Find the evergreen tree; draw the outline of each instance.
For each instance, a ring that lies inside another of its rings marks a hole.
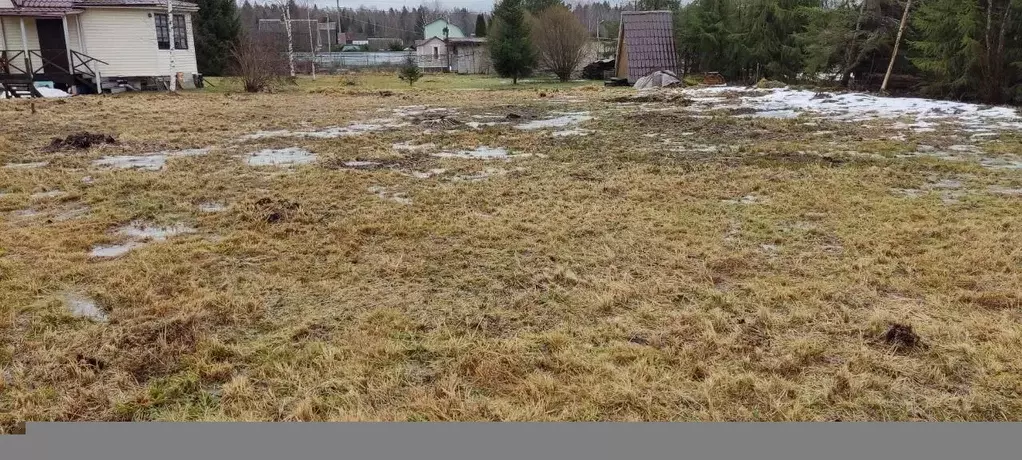
[[[536,54],[531,42],[529,27],[526,21],[523,0],[501,0],[495,7],[493,15],[493,32],[488,41],[494,69],[500,76],[512,78],[515,85],[520,77],[528,76],[536,65]]]
[[[554,6],[565,6],[563,0],[523,0],[522,2],[523,6],[529,13],[536,14],[547,8]]]
[[[810,75],[833,73],[839,75],[842,86],[848,86],[853,71],[868,62],[884,62],[888,60],[897,31],[901,12],[896,0],[860,0],[858,4],[847,1],[835,8],[812,8],[806,10],[809,18],[806,31],[800,35],[805,62],[805,72]]]
[[[400,80],[408,82],[411,87],[412,85],[422,77],[422,72],[418,65],[412,57],[413,56],[408,56],[405,61],[400,70],[398,76]]]
[[[237,42],[241,31],[241,25],[237,7],[234,0],[198,0],[199,11],[194,18],[194,36],[196,57],[199,73],[216,76],[223,75],[229,66],[230,62],[231,51]]]
[[[475,37],[486,37],[487,33],[485,16],[483,14],[479,14],[476,19],[475,30]]]
[[[420,6],[417,10],[417,15],[416,19],[415,26],[416,39],[423,39],[425,34],[426,19],[425,18],[425,8]]]
[[[911,61],[929,77],[923,88],[929,93],[945,97],[966,98],[977,98],[990,103],[999,103],[1008,100],[1022,101],[1022,27],[1022,2],[1015,0],[930,0],[922,3],[915,15],[913,23],[920,39],[909,42],[916,53]]]

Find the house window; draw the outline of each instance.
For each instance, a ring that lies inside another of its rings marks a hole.
[[[438,46],[434,46],[433,49],[433,57],[434,59],[438,59],[439,57],[439,48]]]
[[[170,50],[170,34],[168,24],[168,14],[154,13],[158,48],[162,50]],[[184,15],[174,15],[174,45],[175,49],[188,49],[187,38],[187,33]]]

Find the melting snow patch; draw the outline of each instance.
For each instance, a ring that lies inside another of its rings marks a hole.
[[[506,175],[508,171],[504,169],[496,168],[487,168],[482,171],[475,174],[467,175],[460,175],[454,176],[451,180],[456,182],[459,181],[467,181],[472,182],[485,180],[494,176]]]
[[[446,172],[446,169],[433,169],[426,171],[405,171],[401,172],[401,174],[419,179],[427,179],[434,176],[440,175]]]
[[[267,149],[249,154],[246,160],[247,164],[251,166],[289,166],[313,163],[316,159],[316,155],[304,149],[297,147],[290,147],[282,149]]]
[[[290,137],[320,138],[325,139],[359,135],[371,132],[381,131],[386,129],[410,126],[409,122],[401,122],[391,119],[380,119],[362,123],[353,123],[346,126],[334,127],[330,127],[319,130],[309,131],[296,131],[284,130],[262,131],[243,136],[238,140],[255,140],[271,138]]]
[[[433,156],[443,158],[454,158],[477,159],[507,159],[509,156],[508,149],[501,147],[480,146],[473,150],[464,150],[453,152],[442,152],[433,154]]]
[[[992,193],[1011,196],[1022,196],[1022,188],[1011,188],[1000,186],[991,186],[987,189]]]
[[[376,194],[379,198],[396,202],[405,205],[411,205],[413,201],[403,193],[396,193],[389,191],[385,186],[370,186],[367,190],[371,193]]]
[[[90,257],[109,258],[117,257],[127,253],[133,249],[142,245],[141,243],[135,242],[126,242],[128,243],[109,245],[102,245],[94,246],[90,252]]]
[[[343,163],[344,167],[352,169],[374,169],[381,166],[383,164],[378,162],[372,161],[365,161],[357,160],[355,161],[348,161]]]
[[[392,149],[399,151],[422,151],[432,149],[436,147],[434,143],[418,144],[413,144],[407,141],[400,143],[396,143],[392,145]]]
[[[592,134],[592,131],[583,129],[575,128],[577,129],[572,129],[552,132],[551,135],[554,137],[585,136]]]
[[[81,317],[101,322],[105,322],[107,318],[106,313],[98,307],[96,302],[92,299],[82,295],[71,293],[66,293],[64,297],[68,307],[72,314],[77,317]]]
[[[92,165],[119,169],[139,169],[151,171],[159,170],[163,168],[168,158],[173,157],[194,156],[207,154],[211,150],[211,146],[206,148],[190,149],[171,151],[157,152],[134,156],[117,156],[103,157],[94,161]]]
[[[65,194],[65,192],[58,190],[52,190],[54,191],[40,192],[31,194],[30,197],[32,199],[37,199],[54,198],[59,197]]]
[[[560,116],[553,118],[541,120],[535,120],[516,126],[517,129],[526,130],[531,130],[549,128],[558,128],[576,124],[593,119],[588,112],[569,112],[567,113],[558,113]]]
[[[9,163],[5,165],[5,168],[16,169],[32,169],[45,167],[49,164],[46,160],[41,162],[19,163]]]
[[[808,113],[840,121],[866,121],[878,118],[914,118],[911,124],[900,126],[922,131],[933,131],[937,120],[956,122],[971,128],[981,128],[986,132],[992,128],[1011,129],[1022,129],[1022,118],[1014,109],[1006,107],[993,107],[967,103],[916,98],[892,97],[883,97],[860,93],[843,93],[824,98],[817,98],[815,92],[787,88],[777,89],[750,89],[730,87],[712,87],[680,90],[681,94],[695,102],[685,109],[698,112],[710,109],[733,108],[746,108],[756,110],[752,115],[760,117],[771,116],[782,118],[790,118],[800,113]]]
[[[990,169],[1013,170],[1022,170],[1022,160],[1017,157],[1012,158],[980,158],[980,165],[986,168]]]
[[[756,195],[747,195],[737,199],[727,199],[721,201],[729,204],[740,204],[747,205],[763,203],[766,200]]]
[[[216,213],[224,211],[227,209],[227,206],[221,203],[213,202],[206,202],[198,205],[199,211],[206,213]]]

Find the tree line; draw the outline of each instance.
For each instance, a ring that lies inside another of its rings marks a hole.
[[[729,80],[748,82],[766,78],[789,82],[831,80],[840,85],[876,90],[888,79],[893,80],[892,88],[943,98],[976,100],[992,103],[1022,103],[1022,0],[697,0],[685,6],[663,0],[647,0],[638,2],[640,9],[670,9],[674,11],[676,43],[684,72],[719,72]]]

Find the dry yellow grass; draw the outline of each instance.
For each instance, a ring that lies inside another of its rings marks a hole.
[[[694,118],[663,102],[655,113],[605,100],[632,91],[598,86],[504,88],[488,80],[479,91],[449,75],[455,89],[396,89],[391,76],[363,76],[355,87],[334,78],[275,94],[142,94],[40,101],[0,103],[0,163],[50,162],[45,168],[0,169],[0,423],[7,431],[21,420],[1022,420],[1022,248],[1022,197],[996,191],[1022,187],[1020,172],[929,158],[900,158],[921,143],[941,147],[968,142],[950,127],[931,133],[898,132],[890,126],[733,117]],[[238,137],[263,130],[320,128],[385,117],[407,104],[452,108],[461,122],[482,114],[590,111],[592,136],[551,138],[548,131],[521,131],[508,125],[450,130],[418,124],[338,139],[277,138],[237,142]],[[133,221],[155,225],[184,224],[196,229],[106,260],[88,257],[91,247],[123,240],[112,231]],[[162,171],[99,169],[90,163],[102,156],[214,146],[208,155],[170,158]],[[261,148],[304,147],[318,155],[317,163],[290,168],[248,166],[238,157]],[[517,156],[509,161],[441,158],[391,147],[404,141],[435,144],[438,151],[504,146]],[[120,142],[84,151],[42,152],[51,137],[83,130],[113,134]],[[106,323],[73,316],[66,302],[68,293],[93,299],[108,316]],[[897,349],[880,338],[893,323],[911,325],[923,344]],[[1018,136],[980,146],[993,155],[1022,153]],[[394,167],[369,170],[340,168],[350,160],[376,160]],[[487,168],[505,170],[483,180],[451,180]],[[423,179],[398,173],[446,168],[446,173]],[[201,212],[200,203],[224,203],[225,212]],[[942,179],[961,182],[953,191],[934,187]]]

